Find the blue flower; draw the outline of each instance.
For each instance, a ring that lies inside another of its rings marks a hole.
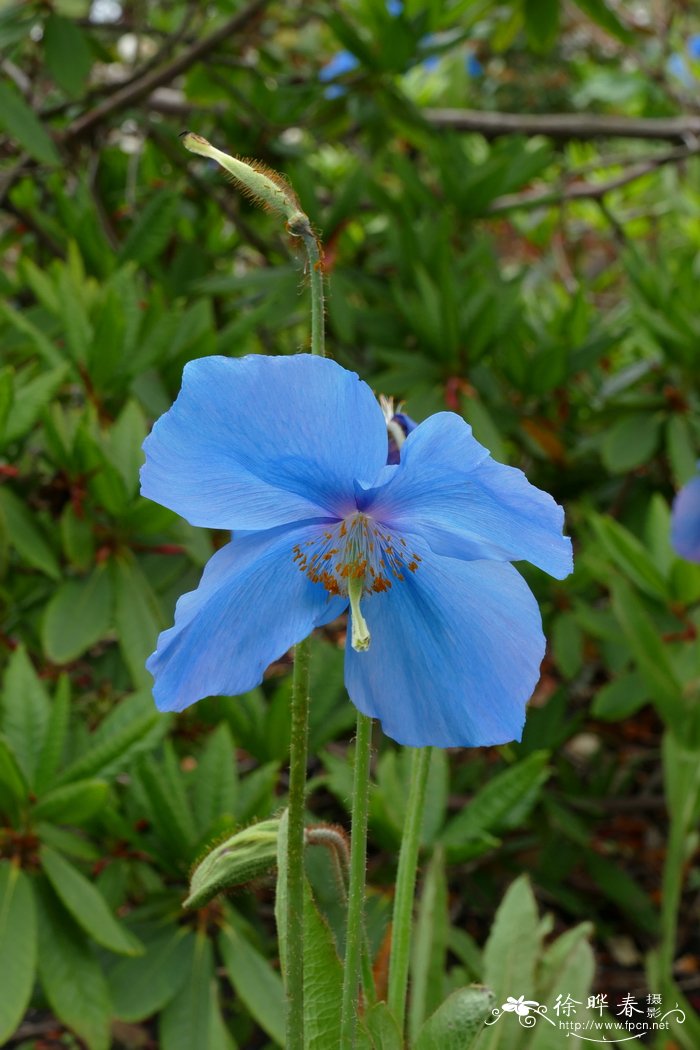
[[[333,56],[319,72],[319,81],[326,83],[354,70],[359,64],[358,58],[348,51],[340,51]]]
[[[260,683],[265,668],[318,626],[328,623],[350,606],[351,643],[346,646],[345,680],[351,700],[365,714],[379,718],[387,734],[403,744],[451,746],[496,744],[521,737],[526,703],[537,681],[545,645],[537,602],[511,561],[527,559],[559,579],[572,569],[571,544],[561,533],[563,513],[550,496],[530,485],[521,471],[494,462],[458,415],[441,411],[412,429],[401,446],[399,464],[389,465],[385,416],[367,385],[333,361],[305,354],[291,357],[202,358],[186,365],[181,393],[145,441],[142,494],[178,512],[194,525],[235,531],[232,540],[207,563],[199,588],[178,600],[174,626],[162,633],[147,666],[155,678],[154,695],[161,710],[181,710],[206,695],[244,693]]]
[[[700,474],[684,486],[677,494],[673,505],[671,531],[671,541],[674,548],[679,555],[689,561],[700,562]]]

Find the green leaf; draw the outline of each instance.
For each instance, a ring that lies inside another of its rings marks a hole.
[[[595,962],[592,950],[587,941],[592,931],[591,923],[582,923],[559,937],[547,950],[542,959],[535,997],[539,1002],[552,1003],[565,987],[568,995],[581,1004],[586,1004],[595,971]],[[538,1023],[528,1050],[561,1050],[561,1034],[560,1028]],[[579,1011],[579,1017],[584,1011]]]
[[[89,576],[64,581],[57,589],[46,607],[41,633],[44,651],[49,660],[58,664],[65,664],[75,659],[104,637],[111,625],[113,601],[111,577],[107,565],[97,565]]]
[[[494,991],[497,1003],[503,1002],[508,995],[518,994],[513,989],[534,989],[536,962],[541,942],[536,903],[528,877],[524,875],[511,884],[496,914],[484,951],[483,959],[485,984]]]
[[[414,1042],[425,1019],[436,1009],[443,999],[449,922],[448,911],[448,893],[443,849],[437,846],[426,871],[418,911],[411,952],[411,994],[409,1006],[409,1031]]]
[[[331,931],[315,905],[309,884],[305,879],[304,920],[305,937],[304,944],[304,1012],[307,1050],[322,1050],[340,1045],[340,1006],[342,999],[342,967]],[[282,971],[285,975],[287,957],[286,928],[287,895],[286,888],[286,850],[288,819],[288,809],[281,814],[278,842],[278,874],[276,887],[275,914]]]
[[[608,721],[619,721],[627,718],[649,702],[649,695],[644,679],[638,671],[632,671],[620,675],[599,689],[594,696],[591,711],[593,717]]]
[[[614,859],[609,859],[591,851],[586,851],[585,856],[586,866],[602,893],[630,915],[634,921],[650,935],[655,936],[658,932],[658,917],[649,897],[639,884],[624,871]]]
[[[31,663],[24,648],[20,645],[9,659],[5,675],[2,698],[2,728],[28,784],[33,788],[36,769],[44,743],[50,709],[48,696]]]
[[[574,613],[570,612],[565,612],[556,617],[552,628],[551,635],[553,654],[556,662],[563,675],[568,679],[575,677],[580,671],[583,665],[583,634]]]
[[[556,41],[559,29],[560,5],[558,0],[524,0],[525,27],[529,46],[538,53],[545,53],[550,50]]]
[[[15,548],[20,557],[31,567],[39,570],[54,580],[60,579],[61,573],[56,557],[42,534],[37,527],[34,519],[19,499],[4,485],[0,490],[0,518],[4,517],[11,545]]]
[[[111,1043],[110,1033],[111,1003],[107,986],[98,962],[89,947],[82,933],[47,886],[41,886],[39,896],[40,910],[39,933],[39,973],[44,992],[55,1015],[85,1041],[90,1050],[108,1050]]]
[[[133,756],[140,750],[154,728],[160,725],[164,728],[166,724],[155,708],[150,712],[137,715],[124,724],[117,727],[108,735],[101,735],[98,729],[89,750],[63,771],[59,778],[61,784],[67,783],[99,775],[103,777],[124,769]]]
[[[136,218],[121,248],[119,255],[120,263],[131,259],[143,266],[159,255],[172,236],[178,213],[178,200],[176,195],[169,190],[163,190],[150,198],[140,214]]]
[[[163,1050],[192,1050],[195,1046],[215,1050],[212,1038],[211,1002],[212,990],[215,985],[214,961],[212,944],[201,929],[195,936],[187,941],[191,947],[191,956],[185,978],[179,993],[170,1000],[161,1013],[159,1021],[160,1045]]]
[[[0,372],[0,447],[2,447],[12,439],[8,434],[8,429],[7,424],[10,411],[14,401],[14,384],[13,379],[14,373],[11,368],[7,367]]]
[[[495,776],[480,790],[463,810],[449,822],[440,840],[447,848],[450,859],[468,855],[470,840],[477,840],[485,834],[496,834],[513,826],[525,819],[539,797],[539,789],[549,777],[548,752],[540,750],[535,752]]]
[[[3,1046],[19,1025],[29,1004],[34,985],[37,959],[37,926],[35,902],[31,884],[27,876],[16,864],[3,859],[0,863],[0,972],[3,976],[0,991],[0,1042]]]
[[[612,560],[633,582],[650,596],[664,600],[668,598],[668,584],[654,563],[649,553],[642,543],[620,523],[611,518],[591,513],[589,518],[601,547]]]
[[[253,1018],[281,1048],[285,1043],[285,1013],[283,988],[281,979],[268,962],[240,933],[227,924],[223,929],[219,939],[219,948],[231,983],[237,995]]]
[[[218,819],[226,815],[234,816],[236,811],[237,779],[234,743],[229,729],[226,723],[222,723],[211,733],[199,758],[194,780],[193,805],[198,827],[203,833]]]
[[[626,581],[618,578],[611,583],[612,608],[633,654],[648,691],[657,707],[662,718],[677,729],[682,729],[684,709],[681,686],[676,677],[670,657],[659,632],[648,615],[641,601]]]
[[[146,660],[154,650],[159,632],[164,625],[161,611],[153,590],[134,559],[116,558],[112,560],[115,588],[115,622],[123,655],[134,682],[138,686],[145,685],[150,688],[153,679],[145,667]]]
[[[20,385],[18,376],[18,388],[7,417],[4,436],[6,442],[14,441],[22,437],[32,428],[41,412],[50,402],[66,375],[66,367],[62,366],[41,373]]]
[[[0,811],[10,812],[16,817],[19,811],[19,804],[25,800],[29,793],[29,789],[10,744],[4,736],[0,735]]]
[[[189,974],[194,948],[194,936],[184,927],[174,926],[146,944],[146,952],[138,957],[121,959],[109,970],[108,981],[114,1005],[115,1016],[126,1022],[142,1021],[156,1014],[178,995]]]
[[[57,84],[65,90],[68,95],[75,96],[81,94],[92,65],[92,55],[86,36],[74,21],[52,13],[44,24],[43,42],[46,55],[46,65]]]
[[[637,413],[617,420],[607,431],[602,446],[602,457],[604,465],[612,473],[626,473],[640,466],[649,463],[657,449],[659,437],[659,428],[658,421],[649,417],[648,413]]]
[[[79,517],[76,513],[71,503],[67,503],[61,515],[60,524],[60,532],[63,549],[66,557],[73,567],[77,569],[82,573],[86,573],[95,562],[95,540],[93,530],[93,524],[87,516]]]
[[[118,954],[137,955],[144,951],[143,945],[112,915],[103,897],[90,881],[83,876],[76,868],[50,847],[43,845],[40,851],[41,864],[56,894],[79,925],[100,945]]]
[[[34,819],[58,823],[79,824],[94,815],[105,803],[110,788],[105,780],[87,779],[58,787],[44,795],[34,808]]]
[[[31,345],[50,367],[65,366],[61,352],[43,332],[40,328],[33,324],[23,312],[0,300],[0,315],[15,329],[27,338]]]
[[[428,1020],[422,1028],[415,1046],[415,1050],[467,1050],[476,1036],[484,1031],[483,1024],[491,1012],[496,1001],[493,992],[488,988],[475,985],[458,989],[449,996]]]
[[[635,38],[633,33],[623,24],[605,0],[575,0],[576,5],[593,21],[607,32],[624,43],[629,44],[634,43]]]
[[[697,442],[690,424],[686,417],[676,414],[671,417],[667,425],[666,438],[666,448],[677,486],[682,486],[692,479],[697,472]]]
[[[174,751],[170,742],[166,742],[164,749],[164,763],[158,764],[149,754],[139,763],[138,774],[151,807],[150,819],[160,831],[173,857],[190,861],[194,842],[196,838],[196,830],[190,804],[185,789],[183,775],[178,765]]]
[[[8,78],[0,82],[0,127],[24,150],[38,162],[51,166],[60,164],[60,157],[52,140],[38,119],[11,82]]]
[[[404,1044],[398,1024],[385,1002],[378,1002],[368,1010],[364,1014],[360,1019],[360,1032],[366,1036],[373,1050],[403,1050]]]

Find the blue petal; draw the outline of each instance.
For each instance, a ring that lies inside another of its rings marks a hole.
[[[383,593],[366,598],[361,606],[371,634],[371,645],[362,653],[346,648],[346,683],[351,700],[363,713],[380,719],[385,733],[400,743],[415,746],[435,745],[440,747],[492,745],[520,738],[525,716],[525,705],[537,682],[545,645],[538,606],[524,580],[511,565],[494,562],[470,562],[439,557],[419,546],[423,560],[415,574]]]
[[[253,530],[343,512],[352,505],[354,478],[374,477],[386,461],[388,444],[383,415],[368,385],[332,361],[306,354],[288,357],[251,356],[235,359],[212,357],[192,361],[185,367],[182,390],[172,408],[158,420],[144,445],[147,460],[142,470],[142,492],[147,497],[177,512],[194,525],[239,530]]]
[[[279,528],[260,533],[238,535],[209,560],[197,590],[183,595],[177,603],[174,626],[160,635],[156,651],[146,663],[155,680],[153,694],[160,710],[180,711],[205,696],[221,694],[234,695],[248,691],[259,684],[268,665],[320,625],[340,615],[348,600],[330,597],[322,585],[312,583],[294,564],[292,548],[318,533],[318,525],[301,528]]]
[[[527,560],[559,579],[572,572],[571,540],[561,534],[564,521],[564,512],[548,494],[531,485],[520,470],[497,463],[471,435],[471,428],[456,414],[444,412],[432,416],[410,433],[401,450],[400,463],[388,480],[386,470],[378,478],[387,483],[363,494],[363,509],[400,532],[419,533],[436,553],[462,559]]]
[[[685,485],[678,493],[673,504],[671,534],[671,541],[674,548],[679,555],[689,561],[700,562],[700,475]]]

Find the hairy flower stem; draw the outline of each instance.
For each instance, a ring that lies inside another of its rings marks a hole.
[[[370,718],[358,712],[353,781],[351,849],[347,917],[345,961],[343,983],[341,1018],[341,1050],[352,1050],[357,1020],[361,962],[364,938],[364,910],[367,832],[372,722]]]
[[[304,942],[303,938],[304,878],[304,820],[309,708],[310,649],[308,639],[296,645],[295,652],[291,708],[290,766],[289,781],[289,818],[287,852],[287,888],[286,933],[287,954],[286,991],[287,998],[286,1039],[287,1050],[304,1050]]]
[[[398,867],[392,923],[392,938],[389,971],[388,1004],[402,1032],[405,1024],[406,1004],[412,929],[414,897],[419,849],[427,780],[430,763],[432,747],[413,749],[411,781]]]
[[[305,215],[306,227],[301,234],[307,256],[311,288],[311,353],[321,356],[325,356],[323,265],[319,243],[311,228]]]
[[[310,644],[308,638],[296,645],[295,649],[291,713],[289,807],[289,822],[287,856],[287,914],[286,927],[287,961],[286,987],[287,995],[286,1050],[305,1050],[304,1017],[304,819],[310,697]],[[323,356],[325,352],[324,323],[323,277],[319,246],[306,215],[300,211],[287,224],[290,233],[303,239],[307,254],[311,281],[311,353]]]

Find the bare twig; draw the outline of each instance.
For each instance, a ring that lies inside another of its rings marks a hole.
[[[108,117],[135,104],[159,87],[170,83],[233,34],[241,29],[264,9],[270,0],[252,0],[249,4],[210,34],[196,41],[178,56],[159,68],[152,70],[123,86],[86,113],[77,118],[65,130],[62,137],[67,141],[79,139]]]
[[[559,140],[581,140],[611,137],[664,140],[684,143],[700,134],[700,116],[690,115],[666,118],[630,118],[614,116],[572,113],[562,114],[526,114],[445,108],[423,110],[423,115],[433,126],[450,128],[454,130],[479,132],[489,139],[511,134],[542,135]]]
[[[700,153],[700,146],[692,148],[688,147],[675,149],[632,165],[622,174],[609,180],[597,183],[587,182],[575,183],[556,191],[535,192],[529,191],[516,194],[507,194],[495,199],[489,209],[489,214],[497,214],[516,209],[528,209],[551,205],[557,205],[567,201],[590,199],[600,201],[609,193],[625,186],[669,163],[677,163]],[[599,166],[604,167],[604,160]]]

